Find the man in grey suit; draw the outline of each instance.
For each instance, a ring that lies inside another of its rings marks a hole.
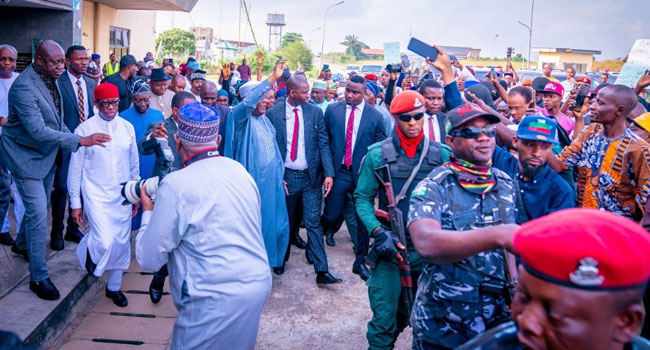
[[[276,129],[276,138],[281,156],[285,161],[284,179],[287,191],[286,199],[290,228],[290,238],[286,252],[285,264],[289,257],[291,244],[296,242],[301,220],[303,216],[308,237],[306,251],[307,259],[313,261],[316,274],[316,283],[320,285],[340,283],[341,279],[336,278],[329,273],[327,259],[324,246],[322,229],[319,219],[323,195],[322,188],[325,187],[325,198],[332,188],[334,172],[328,138],[321,109],[309,103],[309,83],[303,75],[295,75],[287,81],[287,98],[268,110],[266,114]],[[283,274],[284,265],[274,268],[275,274]]]
[[[40,43],[35,50],[35,62],[24,70],[11,87],[9,94],[9,104],[8,123],[4,126],[0,143],[0,155],[11,172],[25,207],[25,215],[12,250],[29,261],[30,279],[30,288],[39,298],[53,300],[60,298],[59,292],[49,278],[45,257],[45,245],[47,229],[47,206],[50,189],[52,188],[55,169],[55,160],[59,147],[74,152],[81,146],[101,145],[111,140],[109,135],[99,133],[84,137],[70,133],[62,119],[63,111],[60,91],[56,81],[64,71],[65,58],[63,49],[55,41],[47,40]]]
[[[154,138],[166,138],[174,156],[174,168],[179,169],[181,165],[181,159],[175,139],[179,114],[179,109],[183,106],[190,103],[196,102],[194,95],[187,91],[180,91],[173,96],[171,104],[171,117],[166,119],[162,122],[149,124],[144,138],[138,142],[139,152],[144,155],[148,155],[154,152],[151,147],[144,147],[145,143],[150,142]],[[154,272],[154,276],[150,285],[149,290],[150,298],[153,303],[158,303],[163,294],[164,281],[168,274],[167,265],[165,265],[158,271]],[[164,160],[157,159],[151,176],[161,176],[166,170]]]
[[[66,60],[68,68],[58,79],[58,84],[61,91],[61,99],[63,111],[63,120],[66,127],[73,133],[79,124],[94,115],[93,108],[95,81],[85,75],[91,58],[84,46],[73,45],[66,50]],[[55,160],[56,168],[54,179],[54,187],[51,194],[52,226],[50,242],[51,249],[61,251],[64,247],[63,224],[67,203],[67,181],[70,158],[70,150],[60,149]],[[71,215],[68,216],[65,240],[78,243],[83,236]]]

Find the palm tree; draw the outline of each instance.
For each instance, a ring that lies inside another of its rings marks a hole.
[[[346,35],[344,41],[340,44],[346,47],[346,55],[352,56],[357,60],[362,56],[361,49],[364,48],[368,48],[368,45],[359,40],[359,36],[353,34],[351,35]]]

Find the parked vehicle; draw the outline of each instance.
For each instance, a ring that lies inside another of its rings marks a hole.
[[[375,74],[378,76],[380,75],[383,68],[381,65],[370,64],[368,65],[363,65],[359,73],[361,76],[365,76],[367,74],[371,74],[369,73]]]
[[[347,65],[344,71],[344,75],[347,76],[352,72],[359,73],[360,69],[361,70],[359,65]]]

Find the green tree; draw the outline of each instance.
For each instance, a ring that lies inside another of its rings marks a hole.
[[[155,40],[156,51],[160,51],[165,55],[183,56],[194,55],[196,51],[195,43],[196,39],[192,32],[177,28],[161,32]]]
[[[364,56],[360,49],[365,48],[370,48],[364,42],[360,41],[358,36],[353,34],[354,35],[349,35],[345,36],[345,40],[340,44],[346,47],[346,55],[351,56],[358,60]]]
[[[280,47],[281,49],[286,47],[290,44],[296,41],[298,41],[303,42],[304,40],[302,36],[302,34],[294,32],[287,32],[282,38],[281,46]]]
[[[265,50],[261,49],[257,49],[254,53],[246,56],[247,62],[251,67],[253,77],[256,77],[258,66],[259,66],[257,56],[258,53],[261,53],[264,59],[262,66],[262,71],[266,74],[271,71],[274,67],[277,61],[281,58],[280,54],[276,53],[270,53]]]
[[[289,44],[284,48],[281,51],[282,56],[287,58],[287,62],[291,70],[311,71],[312,67],[312,62],[314,55],[306,45],[300,39]]]

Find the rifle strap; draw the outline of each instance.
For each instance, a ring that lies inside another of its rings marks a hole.
[[[430,141],[428,137],[424,137],[424,144],[420,156],[417,166],[413,168],[409,177],[403,186],[399,194],[396,196],[395,201],[396,204],[400,202],[405,197],[409,187],[413,181],[420,169],[424,160],[427,156],[429,149],[429,145]]]

